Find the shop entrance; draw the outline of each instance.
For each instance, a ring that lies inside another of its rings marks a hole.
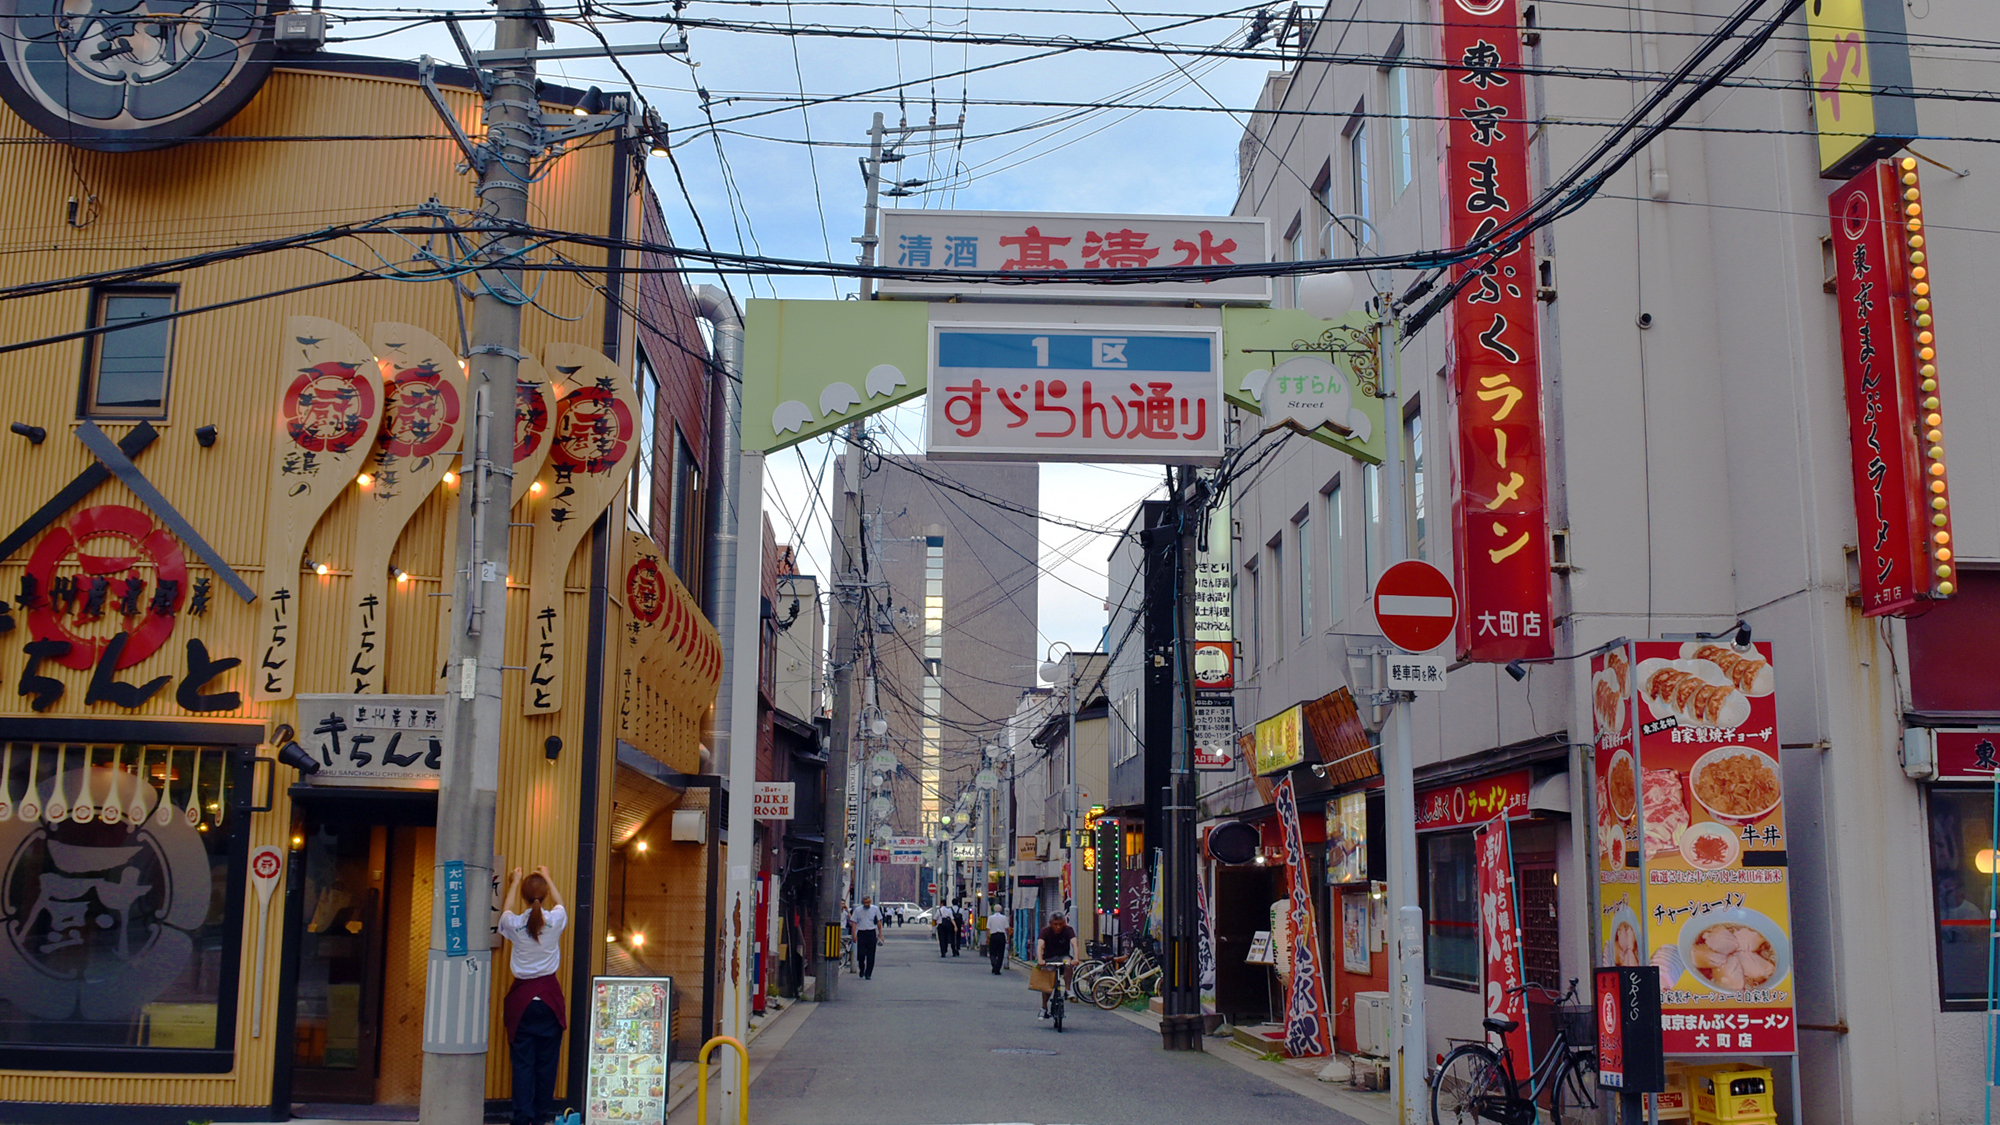
[[[293,1018],[280,1026],[290,1027],[291,1099],[294,1103],[336,1103],[416,1106],[421,1088],[423,1001],[435,855],[434,803],[395,802],[385,809],[365,799],[305,803],[295,825],[294,880],[289,890],[288,944],[294,952]]]

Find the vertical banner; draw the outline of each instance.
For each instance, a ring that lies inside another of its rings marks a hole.
[[[1288,774],[1276,787],[1274,801],[1283,832],[1289,888],[1286,932],[1290,934],[1293,954],[1285,1021],[1285,1050],[1290,1057],[1322,1057],[1332,1054],[1332,1029],[1313,906],[1311,880],[1308,872],[1293,780]]]
[[[1511,847],[1506,817],[1500,814],[1476,831],[1476,865],[1486,1018],[1513,1020],[1517,1027],[1503,1037],[1510,1050],[1515,1081],[1524,1082],[1532,1056],[1524,992],[1517,991],[1525,982],[1522,974],[1516,888],[1512,870]]]
[[[359,505],[347,595],[348,615],[342,689],[357,693],[382,692],[386,673],[388,601],[391,593],[390,560],[403,529],[422,504],[433,495],[459,451],[464,419],[465,373],[456,354],[430,333],[407,324],[379,323],[370,328],[370,342],[381,366],[385,403],[379,430],[357,477]],[[409,591],[407,571],[395,580],[397,594]],[[444,569],[452,565],[451,556],[445,556]]]
[[[1197,971],[1199,996],[1203,1015],[1214,1014],[1217,1010],[1217,995],[1215,941],[1211,915],[1209,910],[1206,872],[1198,870],[1195,882],[1197,919]]]
[[[1591,658],[1597,875],[1599,887],[1599,965],[1642,965],[1644,898],[1638,854],[1638,780],[1633,729],[1633,675],[1631,649],[1628,644],[1596,655]]]
[[[299,662],[298,589],[305,576],[304,555],[319,520],[367,462],[381,417],[384,391],[380,367],[368,344],[346,326],[316,317],[295,316],[285,319],[276,378],[278,393],[266,520],[259,633],[255,643],[260,660],[252,675],[251,700],[263,703],[292,697]],[[348,560],[321,559],[332,570]]]
[[[1856,510],[1863,615],[1900,614],[1922,599],[1948,597],[1955,591],[1948,489],[1943,452],[1932,289],[1915,159],[1873,163],[1829,197]]]
[[[1462,658],[1485,662],[1552,657],[1548,540],[1535,266],[1532,249],[1524,243],[1506,254],[1456,268],[1475,275],[1451,304],[1451,367],[1459,433],[1454,506],[1457,589],[1461,602],[1456,650]],[[1446,148],[1443,177],[1450,244],[1464,246],[1486,237],[1522,212],[1530,201],[1524,85],[1516,0],[1447,0],[1442,4]]]
[[[1744,647],[1714,641],[1644,641],[1632,645],[1635,747],[1629,766],[1636,777],[1636,856],[1627,851],[1627,868],[1637,861],[1646,892],[1639,941],[1630,947],[1620,934],[1606,949],[1613,966],[1660,968],[1663,1045],[1667,1055],[1781,1054],[1795,1051],[1794,992],[1783,780],[1776,723],[1775,674],[1767,641]],[[1615,807],[1626,790],[1615,754],[1606,783]]]
[[[546,366],[570,386],[557,405],[547,464],[529,490],[535,528],[531,556],[527,649],[528,681],[523,697],[523,713],[532,716],[561,710],[567,638],[564,631],[566,579],[571,558],[597,516],[616,500],[637,449],[637,405],[626,373],[600,352],[575,344],[549,344],[545,351]]]

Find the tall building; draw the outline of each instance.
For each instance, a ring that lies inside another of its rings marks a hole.
[[[1038,468],[1035,464],[933,461],[919,457],[870,457],[861,488],[863,543],[870,556],[861,678],[863,707],[874,707],[889,726],[879,737],[863,721],[858,742],[864,759],[886,748],[897,760],[886,787],[891,804],[886,817],[871,812],[870,825],[897,835],[935,838],[967,827],[974,782],[1024,690],[1034,687],[1043,653],[1038,627]],[[881,894],[889,900],[931,901],[914,865],[878,867]],[[872,668],[874,697],[865,695]]]

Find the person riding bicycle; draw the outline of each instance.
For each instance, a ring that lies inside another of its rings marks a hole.
[[[1058,912],[1051,915],[1049,923],[1039,933],[1039,961],[1045,964],[1058,962],[1056,988],[1067,987],[1070,972],[1075,962],[1072,951],[1077,932],[1068,925],[1064,914]],[[1051,1018],[1048,1006],[1048,994],[1043,994],[1040,1019]]]

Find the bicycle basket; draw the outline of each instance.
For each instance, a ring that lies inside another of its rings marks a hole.
[[[1597,1029],[1594,1006],[1589,1005],[1563,1005],[1557,1011],[1557,1020],[1570,1045],[1578,1049],[1590,1049],[1596,1047],[1596,1033]]]

